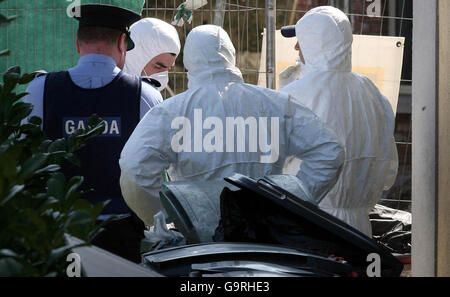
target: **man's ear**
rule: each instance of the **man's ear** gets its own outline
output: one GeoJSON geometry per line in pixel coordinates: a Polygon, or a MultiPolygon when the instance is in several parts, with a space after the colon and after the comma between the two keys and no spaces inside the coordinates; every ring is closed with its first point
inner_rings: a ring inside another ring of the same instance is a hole
{"type": "Polygon", "coordinates": [[[80,44],[77,38],[75,42],[76,42],[76,49],[78,54],[80,55],[80,44]]]}
{"type": "Polygon", "coordinates": [[[127,50],[127,42],[126,37],[128,36],[124,33],[123,33],[118,40],[118,48],[120,51],[121,52],[126,52],[127,50]]]}

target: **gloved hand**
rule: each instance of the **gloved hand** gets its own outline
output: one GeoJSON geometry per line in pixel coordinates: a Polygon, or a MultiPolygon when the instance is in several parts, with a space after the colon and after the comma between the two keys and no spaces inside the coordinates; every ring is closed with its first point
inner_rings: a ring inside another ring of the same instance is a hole
{"type": "Polygon", "coordinates": [[[181,246],[186,245],[186,240],[182,234],[178,232],[173,230],[169,230],[167,226],[164,214],[162,212],[158,212],[154,217],[154,227],[152,231],[143,230],[145,237],[141,243],[141,252],[148,252],[154,250],[158,250],[166,247],[170,247],[181,246]]]}
{"type": "Polygon", "coordinates": [[[279,75],[279,89],[281,89],[286,86],[290,83],[300,78],[301,72],[302,62],[298,59],[297,59],[295,64],[288,67],[283,70],[279,75]]]}
{"type": "Polygon", "coordinates": [[[173,22],[172,20],[172,25],[181,26],[179,27],[183,26],[184,22],[186,22],[190,24],[192,21],[192,11],[197,9],[207,4],[207,0],[187,0],[178,6],[177,9],[178,13],[175,16],[173,22]]]}

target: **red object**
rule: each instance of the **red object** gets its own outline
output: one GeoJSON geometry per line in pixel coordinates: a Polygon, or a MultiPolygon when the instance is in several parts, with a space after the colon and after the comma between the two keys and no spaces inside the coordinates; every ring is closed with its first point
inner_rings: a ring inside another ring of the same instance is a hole
{"type": "Polygon", "coordinates": [[[396,258],[401,262],[404,264],[411,264],[411,255],[409,254],[405,255],[397,255],[396,258]]]}

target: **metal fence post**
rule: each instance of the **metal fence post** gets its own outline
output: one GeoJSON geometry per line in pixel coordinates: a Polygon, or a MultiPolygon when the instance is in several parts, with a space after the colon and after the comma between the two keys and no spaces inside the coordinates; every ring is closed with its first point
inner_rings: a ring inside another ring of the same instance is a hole
{"type": "Polygon", "coordinates": [[[223,27],[225,11],[225,5],[226,0],[216,0],[216,3],[214,15],[214,25],[216,25],[222,27],[223,27]]]}
{"type": "Polygon", "coordinates": [[[266,84],[267,88],[276,89],[276,80],[275,73],[276,61],[275,42],[276,20],[276,0],[266,0],[265,12],[266,20],[266,32],[267,36],[266,41],[267,41],[266,48],[266,84]]]}

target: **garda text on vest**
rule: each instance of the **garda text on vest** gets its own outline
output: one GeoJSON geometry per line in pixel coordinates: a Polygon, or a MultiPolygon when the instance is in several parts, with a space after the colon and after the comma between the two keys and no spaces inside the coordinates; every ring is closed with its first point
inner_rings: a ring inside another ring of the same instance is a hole
{"type": "MultiPolygon", "coordinates": [[[[89,117],[64,117],[63,120],[63,137],[68,137],[69,136],[79,129],[86,129],[89,117]]],[[[105,124],[105,128],[103,132],[99,137],[121,137],[121,117],[102,117],[105,124]]]]}

